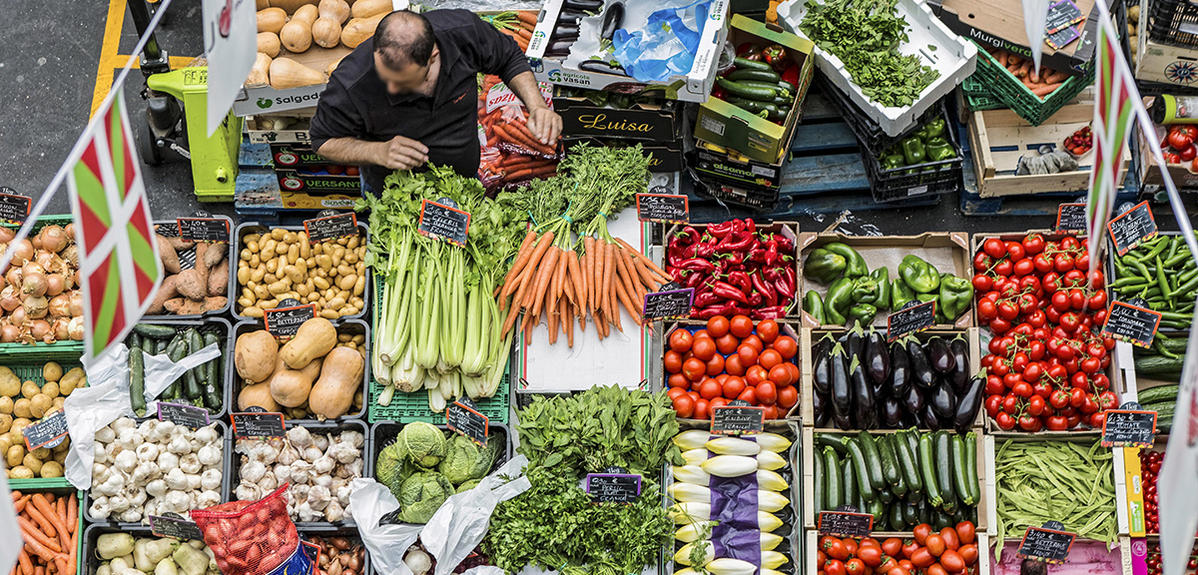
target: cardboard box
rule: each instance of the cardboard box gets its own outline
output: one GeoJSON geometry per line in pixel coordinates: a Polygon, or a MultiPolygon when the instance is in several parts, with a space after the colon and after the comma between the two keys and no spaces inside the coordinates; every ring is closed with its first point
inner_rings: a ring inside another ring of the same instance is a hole
{"type": "Polygon", "coordinates": [[[1138,48],[1134,74],[1137,80],[1168,84],[1185,88],[1198,88],[1198,49],[1170,45],[1153,42],[1146,33],[1138,36],[1138,48]]]}
{"type": "MultiPolygon", "coordinates": [[[[1023,13],[1021,0],[933,0],[928,3],[942,22],[955,32],[978,43],[1009,51],[1026,58],[1032,58],[1023,20],[1023,13]]],[[[1041,65],[1075,76],[1083,75],[1094,56],[1099,11],[1094,7],[1095,0],[1074,0],[1077,6],[1087,18],[1080,25],[1080,37],[1058,51],[1045,43],[1042,47],[1041,65]]]]}
{"type": "Polygon", "coordinates": [[[729,33],[729,42],[736,47],[748,42],[762,47],[777,43],[786,48],[786,59],[799,68],[799,82],[790,111],[781,125],[757,115],[735,104],[713,96],[700,106],[694,132],[696,138],[733,149],[756,161],[773,162],[788,149],[790,137],[801,114],[802,104],[814,73],[813,42],[737,14],[733,16],[729,33]]]}
{"type": "Polygon", "coordinates": [[[350,196],[361,197],[361,183],[359,175],[332,174],[325,172],[313,172],[297,170],[276,170],[279,188],[283,192],[302,192],[312,194],[344,194],[350,196]]]}
{"type": "Polygon", "coordinates": [[[717,65],[727,33],[726,23],[728,18],[729,0],[713,0],[699,39],[699,47],[690,70],[685,75],[675,75],[663,81],[641,82],[625,75],[569,68],[564,65],[562,59],[544,56],[559,15],[563,8],[564,0],[547,0],[526,52],[537,80],[565,86],[630,93],[640,93],[650,88],[670,99],[695,102],[702,102],[706,100],[713,84],[717,65]]]}
{"type": "Polygon", "coordinates": [[[777,193],[781,184],[785,155],[774,162],[761,162],[741,157],[735,157],[729,153],[706,148],[700,143],[695,152],[695,161],[691,166],[702,176],[709,176],[718,181],[762,191],[777,193]]]}
{"type": "Polygon", "coordinates": [[[326,172],[332,175],[344,175],[348,167],[331,161],[315,152],[310,145],[283,143],[272,143],[270,147],[272,161],[276,170],[295,170],[317,172],[326,172]]]}
{"type": "Polygon", "coordinates": [[[310,144],[309,126],[310,116],[314,109],[305,109],[292,112],[285,116],[281,115],[274,116],[268,115],[251,116],[246,118],[246,134],[250,143],[280,144],[284,143],[295,144],[310,144]]]}
{"type": "Polygon", "coordinates": [[[554,96],[554,109],[563,119],[562,137],[582,137],[587,136],[633,140],[645,140],[665,143],[677,141],[681,138],[681,123],[677,115],[677,107],[669,103],[663,106],[648,104],[634,104],[630,109],[614,108],[596,105],[584,98],[554,96]]]}
{"type": "MultiPolygon", "coordinates": [[[[1145,192],[1154,193],[1164,188],[1164,181],[1157,163],[1151,151],[1148,143],[1142,131],[1137,130],[1137,137],[1140,143],[1138,152],[1140,160],[1138,164],[1140,173],[1141,190],[1145,192]]],[[[1170,178],[1178,189],[1192,191],[1198,190],[1198,173],[1191,172],[1192,162],[1184,162],[1180,164],[1169,164],[1166,168],[1170,178]]],[[[1155,136],[1157,142],[1161,141],[1165,137],[1167,130],[1164,126],[1156,125],[1155,136]]],[[[1145,101],[1152,101],[1149,97],[1145,101]]]]}

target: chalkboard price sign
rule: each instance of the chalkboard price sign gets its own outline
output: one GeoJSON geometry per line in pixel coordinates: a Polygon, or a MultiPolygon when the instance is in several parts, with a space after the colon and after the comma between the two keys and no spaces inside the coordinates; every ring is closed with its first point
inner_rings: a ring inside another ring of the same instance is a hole
{"type": "Polygon", "coordinates": [[[1056,222],[1055,229],[1060,231],[1079,232],[1083,233],[1087,231],[1086,203],[1064,203],[1059,205],[1056,222]]]}
{"type": "Polygon", "coordinates": [[[643,221],[684,224],[689,222],[689,204],[687,195],[647,193],[637,193],[636,198],[636,206],[639,220],[643,221]]]}
{"type": "Polygon", "coordinates": [[[644,297],[643,312],[642,317],[647,320],[666,319],[676,319],[689,317],[694,294],[694,288],[685,288],[646,293],[644,297]]]}
{"type": "Polygon", "coordinates": [[[1144,448],[1152,446],[1156,427],[1157,412],[1151,411],[1119,409],[1106,411],[1102,431],[1101,443],[1103,447],[1139,447],[1144,448]]]}
{"type": "Polygon", "coordinates": [[[204,408],[192,405],[162,402],[158,402],[158,419],[161,421],[170,421],[178,425],[183,425],[192,428],[198,428],[206,426],[210,423],[208,411],[204,408]]]}
{"type": "Polygon", "coordinates": [[[304,305],[295,305],[281,306],[274,309],[264,310],[264,323],[267,331],[277,338],[289,338],[294,336],[302,324],[315,316],[315,304],[306,304],[304,305]]]}
{"type": "Polygon", "coordinates": [[[739,435],[761,433],[764,428],[764,408],[757,406],[752,406],[743,400],[735,400],[724,406],[718,407],[712,410],[711,434],[739,435]]]}
{"type": "Polygon", "coordinates": [[[27,219],[31,206],[31,197],[8,192],[16,192],[10,188],[0,188],[0,221],[12,224],[22,224],[27,219]]]}
{"type": "Polygon", "coordinates": [[[1102,328],[1102,332],[1122,341],[1126,341],[1138,346],[1146,348],[1151,346],[1162,318],[1162,313],[1118,301],[1114,301],[1108,311],[1106,320],[1102,328]]]}
{"type": "Polygon", "coordinates": [[[351,211],[334,215],[305,220],[303,224],[310,243],[315,243],[347,236],[358,235],[356,214],[351,211]]]}
{"type": "Polygon", "coordinates": [[[822,535],[830,535],[840,537],[866,537],[872,532],[873,514],[842,511],[820,511],[818,518],[818,532],[822,535]]]}
{"type": "Polygon", "coordinates": [[[1144,201],[1122,214],[1110,220],[1107,225],[1109,232],[1117,253],[1121,256],[1137,246],[1142,242],[1156,236],[1159,232],[1150,207],[1147,201],[1144,201]]]}
{"type": "Polygon", "coordinates": [[[480,445],[486,444],[489,432],[489,418],[478,411],[473,403],[467,398],[462,398],[447,406],[445,413],[447,427],[452,430],[470,439],[480,445]]]}
{"type": "Polygon", "coordinates": [[[418,232],[426,236],[443,240],[463,248],[466,244],[471,214],[451,206],[425,199],[423,203],[420,218],[418,224],[418,232]]]}
{"type": "Polygon", "coordinates": [[[602,473],[591,473],[586,476],[585,490],[597,502],[629,503],[633,502],[640,496],[642,477],[638,474],[602,473]]]}
{"type": "Polygon", "coordinates": [[[267,412],[239,412],[230,414],[232,422],[234,436],[238,438],[281,437],[285,434],[284,414],[267,412]]]}
{"type": "Polygon", "coordinates": [[[1019,547],[1017,555],[1021,558],[1025,558],[1057,564],[1064,563],[1067,558],[1076,535],[1071,533],[1054,529],[1035,527],[1028,527],[1019,547]]]}
{"type": "Polygon", "coordinates": [[[56,447],[68,436],[68,428],[64,410],[60,409],[47,415],[42,419],[26,426],[23,430],[23,434],[27,448],[31,451],[41,447],[56,447]]]}
{"type": "Polygon", "coordinates": [[[220,218],[197,218],[176,218],[180,238],[187,241],[212,242],[228,242],[230,238],[230,225],[228,220],[220,218]]]}
{"type": "Polygon", "coordinates": [[[172,513],[168,515],[150,515],[149,519],[152,534],[162,537],[170,537],[185,540],[197,539],[202,540],[204,536],[196,523],[188,520],[177,514],[172,513]]]}
{"type": "Polygon", "coordinates": [[[935,310],[936,300],[913,305],[911,305],[887,316],[887,338],[889,342],[893,342],[904,336],[929,329],[935,325],[935,310]]]}

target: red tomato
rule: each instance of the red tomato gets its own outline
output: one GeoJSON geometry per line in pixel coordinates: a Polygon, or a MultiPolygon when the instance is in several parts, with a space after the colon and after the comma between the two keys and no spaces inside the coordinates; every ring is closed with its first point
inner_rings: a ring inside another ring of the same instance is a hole
{"type": "Polygon", "coordinates": [[[686,391],[680,387],[671,387],[667,392],[667,396],[672,400],[681,395],[685,395],[686,391]]]}
{"type": "Polygon", "coordinates": [[[722,354],[731,354],[735,352],[740,344],[739,340],[734,336],[730,334],[726,334],[723,336],[719,337],[716,341],[717,350],[722,354]]]}
{"type": "Polygon", "coordinates": [[[681,395],[673,399],[673,406],[679,417],[688,418],[694,414],[695,402],[689,395],[681,395]]]}
{"type": "Polygon", "coordinates": [[[678,352],[673,350],[667,350],[663,357],[663,361],[664,367],[667,373],[674,374],[681,373],[683,361],[682,355],[678,352]]]}
{"type": "Polygon", "coordinates": [[[729,376],[723,383],[723,396],[728,399],[735,399],[743,392],[746,386],[744,379],[737,376],[729,376]]]}
{"type": "Polygon", "coordinates": [[[693,334],[684,328],[677,328],[669,335],[669,347],[676,352],[683,353],[691,349],[693,341],[693,334]]]}
{"type": "Polygon", "coordinates": [[[779,416],[779,411],[775,405],[772,405],[763,407],[763,419],[777,419],[779,416]]]}
{"type": "Polygon", "coordinates": [[[774,383],[768,380],[767,380],[757,384],[755,393],[759,403],[765,405],[772,405],[776,403],[777,399],[777,389],[774,383]]]}
{"type": "Polygon", "coordinates": [[[779,327],[776,321],[772,319],[767,319],[758,323],[756,330],[759,337],[767,344],[772,342],[779,336],[779,327]]]}
{"type": "Polygon", "coordinates": [[[858,542],[855,538],[847,537],[841,540],[851,556],[856,554],[858,549],[858,542]]]}
{"type": "Polygon", "coordinates": [[[932,532],[930,524],[920,524],[913,528],[913,534],[915,542],[922,546],[924,545],[927,537],[932,532]]]}
{"type": "Polygon", "coordinates": [[[713,412],[716,408],[726,406],[729,400],[723,397],[719,397],[713,399],[709,401],[709,412],[713,412]]]}
{"type": "Polygon", "coordinates": [[[944,539],[938,534],[929,534],[925,540],[924,544],[929,553],[938,558],[945,550],[946,546],[944,539]]]}
{"type": "Polygon", "coordinates": [[[699,382],[706,374],[706,364],[700,359],[692,357],[684,362],[682,368],[682,372],[687,378],[693,382],[699,382]]]}
{"type": "Polygon", "coordinates": [[[742,392],[737,398],[743,401],[747,402],[752,405],[757,405],[757,401],[755,391],[753,387],[746,387],[742,392]]]}
{"type": "Polygon", "coordinates": [[[790,376],[790,380],[794,386],[796,384],[800,381],[800,371],[797,365],[793,363],[789,362],[785,362],[782,364],[788,372],[790,376]]]}
{"type": "Polygon", "coordinates": [[[717,355],[717,346],[714,340],[709,337],[699,337],[694,339],[691,350],[694,356],[704,361],[709,361],[713,356],[717,355]]]}
{"type": "Polygon", "coordinates": [[[709,400],[719,396],[722,394],[722,387],[715,379],[708,379],[701,384],[698,390],[701,397],[709,400]]]}
{"type": "Polygon", "coordinates": [[[902,567],[900,563],[900,566],[893,568],[886,572],[886,575],[910,575],[910,571],[906,568],[902,567]]]}
{"type": "Polygon", "coordinates": [[[725,371],[725,358],[722,356],[717,354],[712,356],[709,361],[706,362],[706,374],[713,377],[722,373],[725,371]]]}
{"type": "Polygon", "coordinates": [[[761,353],[757,360],[757,363],[767,370],[768,370],[782,363],[783,359],[781,355],[778,351],[771,349],[767,349],[761,353]]]}
{"type": "Polygon", "coordinates": [[[748,368],[745,375],[746,383],[751,386],[757,386],[762,382],[768,380],[768,373],[761,365],[755,365],[748,368]]]}
{"type": "Polygon", "coordinates": [[[942,565],[938,563],[934,563],[927,568],[925,575],[948,575],[946,569],[942,565]]]}
{"type": "Polygon", "coordinates": [[[846,561],[845,566],[847,575],[865,575],[867,567],[863,561],[859,558],[854,558],[846,561]]]}
{"type": "Polygon", "coordinates": [[[824,571],[825,575],[846,575],[846,566],[841,560],[831,559],[824,565],[824,571]]]}
{"type": "Polygon", "coordinates": [[[959,553],[967,565],[971,565],[975,564],[978,558],[978,550],[976,544],[970,544],[962,545],[957,552],[959,553]]]}
{"type": "Polygon", "coordinates": [[[719,338],[729,333],[730,325],[729,320],[723,316],[715,316],[707,320],[706,327],[707,332],[714,338],[719,338]]]}
{"type": "Polygon", "coordinates": [[[753,331],[753,324],[751,319],[744,315],[736,315],[730,319],[730,333],[735,336],[742,339],[748,337],[753,331]]]}
{"type": "Polygon", "coordinates": [[[680,388],[684,389],[689,388],[690,382],[682,373],[670,374],[668,382],[669,388],[680,388]]]}
{"type": "Polygon", "coordinates": [[[985,253],[991,257],[996,259],[1001,258],[1007,255],[1007,246],[999,238],[990,238],[985,241],[982,248],[985,253]]]}
{"type": "Polygon", "coordinates": [[[710,419],[709,402],[703,398],[695,402],[695,406],[693,418],[698,419],[710,419]]]}
{"type": "Polygon", "coordinates": [[[878,567],[882,561],[882,552],[880,547],[868,546],[859,547],[857,555],[860,560],[866,565],[870,567],[878,567]]]}
{"type": "Polygon", "coordinates": [[[710,339],[712,337],[706,329],[698,329],[693,334],[693,339],[697,339],[705,337],[710,339]]]}
{"type": "Polygon", "coordinates": [[[764,343],[762,341],[756,334],[752,334],[741,341],[741,345],[749,345],[757,350],[759,354],[765,349],[764,343]]]}
{"type": "Polygon", "coordinates": [[[790,379],[790,372],[785,368],[783,364],[778,364],[768,370],[769,379],[780,387],[793,385],[794,382],[790,379]]]}
{"type": "Polygon", "coordinates": [[[915,541],[911,541],[901,546],[902,556],[908,558],[916,551],[921,548],[920,547],[919,543],[915,541]]]}
{"type": "Polygon", "coordinates": [[[927,548],[920,548],[910,555],[910,562],[916,567],[921,568],[926,568],[935,563],[935,557],[931,554],[927,548]]]}
{"type": "Polygon", "coordinates": [[[951,527],[946,527],[940,530],[939,535],[943,540],[946,548],[952,550],[958,549],[960,545],[960,541],[957,532],[951,527]]]}
{"type": "Polygon", "coordinates": [[[727,357],[725,361],[725,372],[731,375],[740,376],[744,375],[746,371],[742,363],[738,354],[732,354],[727,357]]]}
{"type": "Polygon", "coordinates": [[[748,344],[741,344],[737,350],[737,355],[739,356],[741,364],[747,366],[751,366],[758,363],[758,350],[750,345],[748,344]]]}
{"type": "Polygon", "coordinates": [[[789,336],[780,336],[772,343],[771,347],[779,353],[783,359],[792,359],[797,353],[797,344],[793,338],[789,336]]]}
{"type": "Polygon", "coordinates": [[[781,408],[788,409],[794,406],[798,400],[798,389],[792,385],[779,388],[777,393],[778,393],[777,405],[781,408]]]}
{"type": "Polygon", "coordinates": [[[1198,134],[1192,126],[1179,126],[1172,126],[1169,131],[1167,137],[1170,146],[1178,150],[1183,150],[1193,144],[1198,134]]]}
{"type": "Polygon", "coordinates": [[[886,555],[893,556],[898,556],[902,548],[902,540],[896,537],[892,537],[884,540],[881,544],[881,548],[886,555]]]}
{"type": "Polygon", "coordinates": [[[948,571],[954,573],[965,571],[966,563],[962,556],[957,551],[949,549],[944,551],[939,559],[942,566],[948,571]]]}

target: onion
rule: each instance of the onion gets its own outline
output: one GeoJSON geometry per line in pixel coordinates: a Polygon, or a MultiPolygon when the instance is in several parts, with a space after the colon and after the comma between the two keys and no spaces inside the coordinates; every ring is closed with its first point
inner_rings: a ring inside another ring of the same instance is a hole
{"type": "Polygon", "coordinates": [[[8,284],[14,286],[21,286],[23,274],[21,267],[11,267],[5,275],[5,279],[8,284]]]}
{"type": "Polygon", "coordinates": [[[69,339],[69,318],[57,318],[51,325],[51,335],[54,340],[65,341],[69,339]]]}
{"type": "Polygon", "coordinates": [[[5,343],[12,343],[16,342],[20,334],[20,329],[15,326],[6,323],[0,326],[0,342],[5,343]]]}
{"type": "Polygon", "coordinates": [[[73,267],[78,267],[78,249],[76,244],[71,244],[61,252],[60,257],[70,264],[73,267]]]}
{"type": "Polygon", "coordinates": [[[84,339],[84,326],[83,319],[80,315],[75,317],[71,318],[68,324],[68,329],[70,340],[81,341],[84,339]]]}
{"type": "Polygon", "coordinates": [[[24,307],[19,306],[10,312],[9,318],[10,322],[19,327],[21,327],[25,325],[27,319],[27,315],[24,307]]]}
{"type": "Polygon", "coordinates": [[[68,240],[75,240],[75,231],[74,227],[73,222],[64,225],[64,232],[68,240]]]}
{"type": "Polygon", "coordinates": [[[54,273],[45,275],[47,288],[46,295],[51,297],[59,295],[63,293],[65,289],[65,280],[63,276],[59,274],[54,273]]]}
{"type": "Polygon", "coordinates": [[[16,285],[9,285],[0,292],[0,308],[7,312],[11,312],[21,306],[19,289],[16,285]]]}
{"type": "Polygon", "coordinates": [[[48,311],[48,300],[43,296],[28,296],[23,301],[23,308],[27,316],[32,319],[40,319],[45,317],[48,311]]]}
{"type": "Polygon", "coordinates": [[[71,301],[70,295],[62,294],[50,298],[48,305],[48,315],[53,318],[68,317],[72,316],[70,307],[71,301]]]}
{"type": "Polygon", "coordinates": [[[7,243],[12,241],[16,234],[16,231],[11,228],[4,227],[0,227],[0,243],[7,243]]]}
{"type": "Polygon", "coordinates": [[[32,296],[37,297],[46,295],[48,287],[45,274],[35,273],[29,273],[24,275],[22,286],[22,293],[28,296],[32,296]]]}
{"type": "Polygon", "coordinates": [[[82,316],[83,310],[83,304],[81,291],[76,290],[69,293],[69,315],[73,317],[78,317],[82,316]]]}
{"type": "Polygon", "coordinates": [[[62,227],[55,225],[49,225],[42,228],[38,235],[41,242],[41,248],[51,252],[56,253],[66,247],[69,242],[65,232],[62,227]]]}
{"type": "Polygon", "coordinates": [[[14,253],[12,261],[14,265],[21,265],[34,258],[35,253],[35,249],[29,239],[23,239],[13,247],[14,253]]]}
{"type": "Polygon", "coordinates": [[[31,335],[36,340],[42,340],[48,343],[52,341],[53,334],[51,331],[51,324],[44,320],[34,320],[30,326],[31,335]]]}
{"type": "Polygon", "coordinates": [[[40,264],[35,261],[29,261],[22,266],[22,273],[26,275],[34,273],[42,274],[46,273],[45,268],[40,264]]]}

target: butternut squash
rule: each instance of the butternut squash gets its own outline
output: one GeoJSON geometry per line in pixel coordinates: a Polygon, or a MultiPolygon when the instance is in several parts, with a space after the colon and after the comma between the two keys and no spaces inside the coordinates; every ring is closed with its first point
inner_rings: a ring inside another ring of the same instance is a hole
{"type": "Polygon", "coordinates": [[[265,330],[258,330],[241,334],[237,339],[235,344],[234,359],[236,371],[242,379],[252,383],[267,381],[276,367],[279,346],[275,338],[265,330]]]}
{"type": "Polygon", "coordinates": [[[244,410],[249,407],[254,406],[260,407],[268,412],[278,412],[281,408],[271,395],[269,382],[262,382],[256,384],[244,386],[238,396],[238,410],[244,410]]]}
{"type": "Polygon", "coordinates": [[[264,32],[279,33],[288,20],[287,14],[282,8],[267,8],[257,12],[257,28],[258,32],[264,32]]]}
{"type": "Polygon", "coordinates": [[[312,26],[317,17],[317,8],[312,5],[305,5],[296,10],[292,17],[282,28],[279,33],[282,44],[290,52],[298,54],[304,52],[311,46],[313,38],[312,33],[312,26]]]}
{"type": "Polygon", "coordinates": [[[284,345],[280,351],[280,356],[287,366],[293,369],[301,369],[308,365],[313,360],[324,357],[333,349],[337,342],[337,334],[336,329],[330,321],[323,318],[317,317],[308,320],[301,324],[294,337],[284,345]]]}
{"type": "Polygon", "coordinates": [[[322,17],[316,20],[312,27],[312,36],[316,44],[324,48],[331,48],[335,47],[339,44],[341,32],[341,27],[334,19],[322,17]]]}
{"type": "Polygon", "coordinates": [[[362,384],[364,365],[363,354],[355,349],[343,346],[334,348],[324,359],[318,380],[312,388],[308,397],[309,410],[318,417],[324,419],[334,419],[347,413],[353,402],[355,394],[362,384]]]}
{"type": "Polygon", "coordinates": [[[335,61],[330,63],[326,69],[326,74],[331,77],[334,72],[338,66],[344,58],[344,56],[335,61]]]}
{"type": "Polygon", "coordinates": [[[318,7],[318,13],[321,18],[328,18],[334,20],[338,27],[349,19],[351,12],[350,5],[344,0],[320,0],[318,7]]]}
{"type": "Polygon", "coordinates": [[[269,8],[270,4],[269,0],[255,0],[256,5],[255,10],[260,11],[269,8]]]}
{"type": "Polygon", "coordinates": [[[259,32],[257,35],[257,52],[265,54],[271,58],[278,57],[281,50],[281,43],[277,34],[272,32],[259,32]]]}
{"type": "Polygon", "coordinates": [[[269,65],[270,71],[271,87],[280,90],[325,83],[326,79],[325,75],[318,71],[286,57],[282,57],[272,60],[269,65]]]}
{"type": "Polygon", "coordinates": [[[353,18],[369,18],[380,14],[384,15],[393,11],[393,4],[392,0],[356,0],[352,7],[351,14],[353,18]]]}
{"type": "Polygon", "coordinates": [[[269,382],[270,396],[283,407],[299,407],[307,401],[313,384],[321,370],[322,361],[318,358],[312,361],[302,369],[289,369],[280,358],[276,369],[269,382]]]}
{"type": "Polygon", "coordinates": [[[317,4],[317,0],[269,0],[271,7],[278,7],[284,10],[289,14],[293,14],[305,5],[311,5],[315,6],[317,4]]]}
{"type": "Polygon", "coordinates": [[[386,14],[384,13],[368,18],[354,18],[349,21],[341,33],[341,43],[347,47],[351,48],[355,48],[364,41],[372,37],[379,23],[386,14]]]}
{"type": "Polygon", "coordinates": [[[246,86],[266,85],[270,84],[269,72],[272,64],[272,58],[268,55],[259,51],[256,56],[255,62],[245,82],[246,86]]]}

